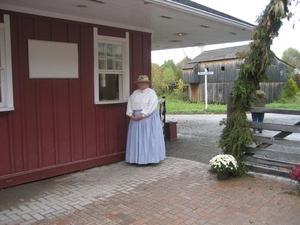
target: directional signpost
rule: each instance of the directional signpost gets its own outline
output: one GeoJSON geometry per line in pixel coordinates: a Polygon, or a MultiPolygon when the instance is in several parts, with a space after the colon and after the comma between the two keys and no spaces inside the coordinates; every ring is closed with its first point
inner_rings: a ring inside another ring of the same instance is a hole
{"type": "Polygon", "coordinates": [[[207,75],[213,75],[213,72],[212,71],[208,71],[208,67],[207,69],[206,67],[204,72],[198,72],[198,75],[205,75],[205,109],[207,109],[207,75]]]}

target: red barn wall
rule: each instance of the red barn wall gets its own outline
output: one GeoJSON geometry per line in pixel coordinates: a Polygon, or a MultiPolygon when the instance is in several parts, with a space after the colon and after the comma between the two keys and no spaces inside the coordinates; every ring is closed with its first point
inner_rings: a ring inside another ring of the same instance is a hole
{"type": "Polygon", "coordinates": [[[151,74],[151,34],[147,33],[64,20],[11,12],[0,11],[1,21],[4,13],[10,15],[14,103],[15,110],[8,112],[0,112],[0,188],[7,187],[70,172],[124,160],[128,123],[128,119],[125,114],[126,110],[126,103],[107,105],[94,105],[93,44],[93,27],[98,27],[98,34],[116,37],[125,37],[125,32],[129,32],[130,42],[130,88],[131,92],[136,88],[134,82],[140,74],[151,74]],[[28,48],[28,39],[32,39],[76,43],[78,44],[79,58],[79,79],[29,79],[28,48]]]}

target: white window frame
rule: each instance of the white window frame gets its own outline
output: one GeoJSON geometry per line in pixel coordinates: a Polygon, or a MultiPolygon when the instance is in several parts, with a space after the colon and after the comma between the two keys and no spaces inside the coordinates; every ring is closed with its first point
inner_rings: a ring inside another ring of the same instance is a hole
{"type": "Polygon", "coordinates": [[[7,111],[13,111],[14,109],[13,94],[12,73],[11,47],[10,24],[10,20],[9,15],[4,14],[4,23],[0,23],[0,33],[1,37],[0,41],[1,53],[1,69],[0,67],[1,91],[2,100],[0,103],[0,112],[7,111]]]}
{"type": "Polygon", "coordinates": [[[126,32],[126,38],[119,38],[108,36],[98,35],[98,30],[95,26],[94,31],[94,104],[114,104],[118,103],[127,102],[130,94],[130,86],[129,65],[129,34],[130,33],[126,32]],[[99,70],[98,63],[98,44],[99,42],[103,43],[118,44],[123,46],[123,69],[119,71],[116,70],[111,71],[109,70],[99,70]],[[116,74],[116,71],[119,75],[119,99],[115,100],[99,100],[99,73],[110,74],[116,74]]]}

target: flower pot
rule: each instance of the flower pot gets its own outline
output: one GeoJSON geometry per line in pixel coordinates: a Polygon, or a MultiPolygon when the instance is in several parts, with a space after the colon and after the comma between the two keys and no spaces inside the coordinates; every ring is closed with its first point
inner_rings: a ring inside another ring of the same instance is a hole
{"type": "Polygon", "coordinates": [[[220,180],[225,180],[229,179],[229,172],[218,172],[217,174],[217,178],[220,180]]]}

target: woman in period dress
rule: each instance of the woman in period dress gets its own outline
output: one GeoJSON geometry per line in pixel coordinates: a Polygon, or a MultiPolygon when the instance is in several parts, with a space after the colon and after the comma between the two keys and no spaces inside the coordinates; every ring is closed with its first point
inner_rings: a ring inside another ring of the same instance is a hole
{"type": "Polygon", "coordinates": [[[144,165],[147,164],[159,163],[161,161],[166,158],[165,143],[161,123],[160,117],[157,109],[158,101],[157,95],[153,89],[149,88],[150,81],[147,75],[140,75],[135,83],[137,83],[139,88],[133,92],[128,101],[126,115],[130,117],[130,120],[128,129],[126,149],[126,157],[125,161],[129,163],[140,164],[144,165]]]}

